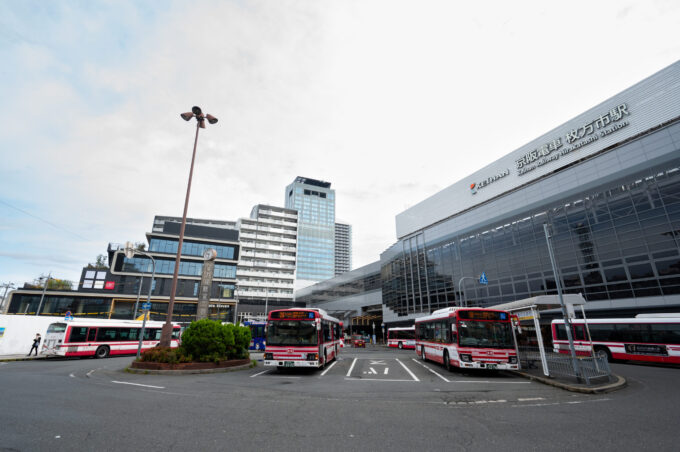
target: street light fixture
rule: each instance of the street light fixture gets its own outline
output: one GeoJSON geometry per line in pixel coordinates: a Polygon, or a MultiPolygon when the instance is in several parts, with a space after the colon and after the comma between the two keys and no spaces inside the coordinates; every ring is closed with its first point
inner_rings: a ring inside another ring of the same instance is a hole
{"type": "MultiPolygon", "coordinates": [[[[136,250],[131,242],[126,242],[124,253],[128,259],[132,259],[136,253],[141,254],[151,259],[152,263],[152,277],[150,282],[147,300],[147,305],[150,305],[150,300],[154,282],[156,265],[155,264],[155,259],[149,254],[140,250],[136,250]]],[[[143,339],[144,338],[146,321],[148,316],[148,310],[143,308],[143,319],[140,334],[137,353],[137,359],[141,358],[140,357],[143,339]]],[[[135,313],[134,316],[136,317],[138,310],[138,304],[139,298],[138,298],[134,309],[135,313]]],[[[140,292],[142,281],[140,277],[140,292]]]]}
{"type": "Polygon", "coordinates": [[[200,107],[194,106],[191,112],[179,114],[183,120],[188,121],[195,117],[197,121],[197,125],[191,163],[185,201],[179,238],[178,247],[170,293],[166,322],[163,326],[162,331],[160,345],[162,346],[169,347],[171,343],[172,327],[172,316],[178,279],[178,275],[184,235],[193,171],[196,153],[197,142],[200,128],[205,128],[205,118],[210,124],[214,124],[218,122],[217,118],[211,115],[204,115],[200,107]]]}
{"type": "MultiPolygon", "coordinates": [[[[461,284],[464,279],[471,279],[475,280],[476,278],[468,276],[464,276],[460,278],[459,283],[458,282],[459,293],[461,293],[461,284]]],[[[462,285],[463,289],[462,293],[463,297],[463,301],[464,307],[467,307],[467,302],[464,289],[464,285],[463,287],[462,285]]]]}

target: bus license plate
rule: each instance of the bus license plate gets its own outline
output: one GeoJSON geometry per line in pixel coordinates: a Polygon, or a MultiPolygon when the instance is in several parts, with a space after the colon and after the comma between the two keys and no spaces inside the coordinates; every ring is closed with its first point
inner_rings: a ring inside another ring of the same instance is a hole
{"type": "Polygon", "coordinates": [[[294,362],[292,361],[285,361],[284,363],[284,367],[294,367],[294,362]]]}
{"type": "Polygon", "coordinates": [[[496,369],[497,367],[497,365],[495,364],[487,364],[487,369],[496,369]]]}

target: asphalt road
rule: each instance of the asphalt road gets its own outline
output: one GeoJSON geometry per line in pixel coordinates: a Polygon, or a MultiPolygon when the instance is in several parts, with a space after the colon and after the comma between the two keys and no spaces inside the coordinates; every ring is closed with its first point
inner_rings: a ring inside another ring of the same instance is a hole
{"type": "Polygon", "coordinates": [[[581,451],[678,450],[680,392],[677,388],[680,369],[614,363],[614,372],[629,379],[628,388],[604,395],[577,394],[501,373],[446,372],[440,365],[420,362],[412,351],[344,349],[339,360],[323,370],[281,372],[260,366],[240,372],[179,376],[140,375],[123,372],[133,358],[112,358],[104,360],[46,360],[0,363],[0,450],[40,451],[45,450],[235,450],[239,451],[294,450],[352,451],[357,450],[576,450],[581,451]]]}

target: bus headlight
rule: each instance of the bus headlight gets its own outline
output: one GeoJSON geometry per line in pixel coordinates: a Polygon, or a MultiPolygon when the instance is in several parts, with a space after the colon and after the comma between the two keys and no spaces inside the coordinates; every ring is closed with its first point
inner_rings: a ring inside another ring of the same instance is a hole
{"type": "Polygon", "coordinates": [[[510,355],[508,363],[509,362],[511,364],[516,364],[517,362],[517,356],[511,356],[510,355]]]}
{"type": "Polygon", "coordinates": [[[462,354],[460,355],[461,361],[466,362],[470,362],[472,361],[471,356],[470,354],[462,354]]]}
{"type": "Polygon", "coordinates": [[[311,353],[307,354],[307,360],[310,361],[317,361],[318,359],[318,354],[314,353],[311,353]]]}
{"type": "Polygon", "coordinates": [[[264,355],[264,359],[267,360],[273,360],[273,353],[265,353],[264,355]]]}

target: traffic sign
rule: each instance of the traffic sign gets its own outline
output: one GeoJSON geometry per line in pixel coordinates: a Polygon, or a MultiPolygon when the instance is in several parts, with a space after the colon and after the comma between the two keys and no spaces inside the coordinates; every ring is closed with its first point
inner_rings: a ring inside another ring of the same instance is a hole
{"type": "Polygon", "coordinates": [[[483,271],[479,279],[479,283],[482,284],[486,285],[488,284],[488,280],[486,275],[483,271]]]}
{"type": "Polygon", "coordinates": [[[65,315],[65,321],[69,321],[74,319],[73,315],[72,315],[71,311],[67,311],[65,315]]]}
{"type": "Polygon", "coordinates": [[[142,309],[145,310],[150,310],[151,308],[151,303],[149,302],[146,302],[142,303],[142,309]]]}

